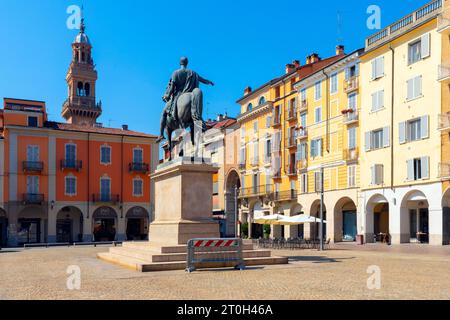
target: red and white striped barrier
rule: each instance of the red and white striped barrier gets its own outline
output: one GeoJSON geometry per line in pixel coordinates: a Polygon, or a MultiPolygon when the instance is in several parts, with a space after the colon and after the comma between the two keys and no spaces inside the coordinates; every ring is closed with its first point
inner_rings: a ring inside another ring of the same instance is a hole
{"type": "Polygon", "coordinates": [[[195,240],[194,243],[194,247],[225,247],[238,246],[239,244],[240,243],[236,240],[228,240],[224,239],[226,240],[195,240]]]}

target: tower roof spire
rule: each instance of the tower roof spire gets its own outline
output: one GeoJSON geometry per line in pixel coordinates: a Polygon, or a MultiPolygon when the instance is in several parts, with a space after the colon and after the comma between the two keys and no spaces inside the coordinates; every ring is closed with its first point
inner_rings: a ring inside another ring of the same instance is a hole
{"type": "Polygon", "coordinates": [[[81,16],[80,29],[80,33],[85,33],[85,29],[84,16],[84,7],[82,4],[81,11],[81,16]]]}
{"type": "Polygon", "coordinates": [[[75,39],[75,43],[79,43],[91,45],[88,37],[85,33],[86,26],[85,25],[84,12],[84,8],[82,5],[81,12],[81,19],[79,28],[80,28],[79,34],[77,35],[75,39]]]}

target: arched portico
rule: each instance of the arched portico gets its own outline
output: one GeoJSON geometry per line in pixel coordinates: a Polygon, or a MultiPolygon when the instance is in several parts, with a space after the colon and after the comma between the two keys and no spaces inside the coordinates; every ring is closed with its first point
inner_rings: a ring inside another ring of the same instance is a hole
{"type": "Polygon", "coordinates": [[[357,233],[357,210],[356,206],[354,202],[350,197],[344,197],[339,199],[334,208],[334,220],[333,218],[334,226],[334,242],[347,241],[355,241],[357,233]]]}
{"type": "Polygon", "coordinates": [[[236,170],[232,169],[228,173],[226,177],[225,190],[226,190],[225,195],[225,203],[226,225],[226,236],[236,236],[236,207],[237,209],[236,200],[237,202],[236,195],[236,190],[240,188],[241,185],[239,175],[236,170]]]}
{"type": "Polygon", "coordinates": [[[57,215],[56,226],[56,241],[60,243],[66,243],[81,242],[83,239],[83,215],[82,211],[78,208],[74,206],[66,206],[59,211],[57,215]]]}
{"type": "Polygon", "coordinates": [[[372,243],[376,239],[381,240],[382,235],[390,235],[389,203],[388,201],[383,195],[379,194],[375,194],[367,201],[365,211],[366,211],[365,224],[365,242],[372,243]]]}
{"type": "Polygon", "coordinates": [[[144,207],[136,206],[129,209],[126,215],[126,234],[127,240],[148,240],[149,225],[149,221],[150,217],[148,212],[144,207]]]}
{"type": "MultiPolygon", "coordinates": [[[[304,237],[304,225],[302,224],[300,225],[296,225],[288,226],[286,227],[287,231],[287,236],[291,238],[299,238],[303,239],[304,237]]],[[[293,203],[290,209],[289,216],[296,216],[302,214],[304,214],[302,205],[298,203],[293,203]]]]}
{"type": "Polygon", "coordinates": [[[45,242],[47,235],[45,231],[46,230],[45,226],[47,222],[47,215],[42,206],[28,205],[20,211],[18,215],[17,242],[20,245],[24,244],[39,243],[45,242]]]}
{"type": "Polygon", "coordinates": [[[101,241],[114,241],[116,237],[117,231],[117,215],[116,211],[112,208],[107,206],[96,208],[92,217],[93,229],[94,241],[98,242],[101,241]]]}
{"type": "MultiPolygon", "coordinates": [[[[320,212],[321,203],[320,199],[318,199],[312,202],[310,209],[310,216],[317,217],[315,218],[319,218],[321,217],[320,212]]],[[[319,239],[319,237],[320,223],[310,223],[309,226],[309,230],[308,234],[310,239],[319,239]]],[[[323,237],[327,239],[327,224],[323,222],[323,237]]],[[[327,211],[325,203],[323,205],[323,218],[325,222],[327,219],[327,211]]]]}
{"type": "Polygon", "coordinates": [[[402,200],[400,210],[400,220],[401,242],[425,243],[429,243],[429,237],[430,233],[429,226],[429,203],[424,193],[418,190],[413,190],[407,193],[406,193],[402,200]],[[409,234],[409,238],[404,236],[409,234]]]}

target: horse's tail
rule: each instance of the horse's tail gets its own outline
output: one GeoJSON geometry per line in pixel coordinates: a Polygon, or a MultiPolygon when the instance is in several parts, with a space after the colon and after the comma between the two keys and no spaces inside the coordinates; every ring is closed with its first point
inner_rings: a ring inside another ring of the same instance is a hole
{"type": "Polygon", "coordinates": [[[203,94],[202,91],[198,88],[197,88],[193,90],[192,95],[192,108],[191,110],[192,114],[192,118],[195,122],[196,121],[202,120],[202,114],[203,104],[202,106],[203,98],[202,99],[203,94]]]}

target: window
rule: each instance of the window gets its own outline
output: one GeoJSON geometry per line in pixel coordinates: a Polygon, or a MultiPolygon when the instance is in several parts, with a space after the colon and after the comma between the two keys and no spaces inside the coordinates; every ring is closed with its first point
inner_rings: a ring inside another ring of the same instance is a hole
{"type": "Polygon", "coordinates": [[[322,190],[322,175],[320,171],[314,173],[314,180],[315,192],[321,192],[322,190]]]}
{"type": "Polygon", "coordinates": [[[139,148],[134,148],[133,151],[133,163],[137,163],[142,164],[143,162],[143,149],[139,148]]]}
{"type": "Polygon", "coordinates": [[[307,115],[306,113],[302,113],[301,115],[300,113],[300,124],[302,128],[303,126],[303,129],[306,129],[307,124],[306,121],[307,115]]]}
{"type": "Polygon", "coordinates": [[[335,73],[333,74],[332,74],[330,79],[331,85],[331,89],[330,87],[331,94],[337,93],[338,89],[338,75],[339,74],[335,73]]]}
{"type": "Polygon", "coordinates": [[[110,178],[106,177],[102,177],[100,180],[100,193],[101,201],[107,201],[111,200],[111,182],[110,178]]]}
{"type": "Polygon", "coordinates": [[[65,195],[72,196],[76,195],[76,177],[74,176],[68,176],[66,177],[65,178],[65,195]]]}
{"type": "Polygon", "coordinates": [[[259,100],[259,105],[262,105],[266,103],[266,101],[265,97],[261,97],[259,100]]]}
{"type": "Polygon", "coordinates": [[[355,187],[356,185],[356,166],[354,165],[348,167],[348,187],[355,187]]]}
{"type": "Polygon", "coordinates": [[[384,56],[380,57],[378,57],[373,60],[372,61],[372,80],[374,80],[384,76],[384,56]]]}
{"type": "Polygon", "coordinates": [[[32,162],[38,162],[39,160],[39,146],[33,145],[28,145],[27,148],[27,161],[32,162]]]}
{"type": "Polygon", "coordinates": [[[368,132],[365,133],[365,151],[369,151],[379,149],[385,147],[389,147],[390,145],[390,130],[389,126],[384,128],[375,130],[368,132]]]}
{"type": "Polygon", "coordinates": [[[354,127],[348,129],[348,149],[352,150],[356,149],[356,128],[354,127]]]}
{"type": "Polygon", "coordinates": [[[250,102],[247,107],[247,112],[252,110],[253,108],[253,106],[250,102]]]}
{"type": "Polygon", "coordinates": [[[38,117],[33,116],[29,116],[28,119],[28,126],[31,127],[38,127],[38,117]]]}
{"type": "Polygon", "coordinates": [[[280,98],[281,93],[280,90],[280,86],[277,86],[275,89],[275,98],[280,98]]]}
{"type": "Polygon", "coordinates": [[[257,134],[258,132],[258,121],[255,121],[253,124],[253,130],[254,134],[257,134]]]}
{"type": "Polygon", "coordinates": [[[315,110],[315,123],[318,123],[322,121],[322,109],[321,107],[317,107],[315,110]]]}
{"type": "Polygon", "coordinates": [[[399,123],[399,143],[401,144],[412,141],[415,141],[428,138],[429,136],[429,116],[423,116],[423,117],[404,122],[399,123]]]}
{"type": "Polygon", "coordinates": [[[374,185],[380,185],[384,183],[384,179],[383,177],[384,173],[384,169],[383,165],[379,164],[377,164],[371,167],[371,184],[374,185]]]}
{"type": "Polygon", "coordinates": [[[27,176],[27,193],[30,194],[38,194],[39,192],[39,177],[37,176],[27,176]]]}
{"type": "Polygon", "coordinates": [[[271,119],[272,119],[270,115],[266,117],[266,123],[265,128],[267,128],[265,129],[270,128],[271,124],[271,119]]]}
{"type": "Polygon", "coordinates": [[[297,161],[301,161],[306,160],[307,156],[307,144],[306,142],[302,142],[297,148],[297,161]]]}
{"type": "Polygon", "coordinates": [[[302,89],[300,93],[301,97],[302,102],[303,101],[306,101],[306,89],[302,89]]]}
{"type": "Polygon", "coordinates": [[[311,141],[311,148],[310,153],[312,158],[319,157],[317,156],[322,156],[322,139],[320,138],[311,141]]]}
{"type": "Polygon", "coordinates": [[[264,159],[265,163],[269,163],[270,162],[272,149],[271,144],[271,139],[266,139],[264,145],[264,159]]]}
{"type": "Polygon", "coordinates": [[[219,194],[219,182],[213,182],[213,196],[215,196],[219,194]]]}
{"type": "Polygon", "coordinates": [[[359,64],[355,64],[355,65],[350,66],[345,69],[345,80],[347,81],[354,77],[358,76],[359,72],[359,64]]]}
{"type": "Polygon", "coordinates": [[[407,161],[407,179],[408,181],[412,181],[424,179],[428,179],[429,177],[429,157],[420,157],[422,158],[418,158],[412,159],[407,161]]]}
{"type": "Polygon", "coordinates": [[[308,175],[309,174],[305,173],[301,175],[301,193],[307,193],[308,191],[308,184],[307,186],[308,180],[308,175]]]}
{"type": "Polygon", "coordinates": [[[351,93],[353,94],[348,95],[348,108],[354,110],[358,109],[357,108],[357,94],[355,93],[351,93]]]}
{"type": "Polygon", "coordinates": [[[242,146],[240,150],[240,153],[239,162],[241,165],[245,165],[246,161],[246,147],[244,146],[242,146]]]}
{"type": "Polygon", "coordinates": [[[384,90],[380,90],[378,91],[373,93],[372,96],[372,110],[370,111],[374,112],[384,108],[384,90]]]}
{"type": "Polygon", "coordinates": [[[66,144],[65,147],[65,159],[68,165],[72,164],[75,165],[76,157],[76,145],[74,144],[66,144]]]}
{"type": "Polygon", "coordinates": [[[140,178],[137,178],[133,179],[133,196],[137,197],[142,196],[143,196],[143,180],[140,178]]]}
{"type": "Polygon", "coordinates": [[[315,100],[317,100],[321,99],[322,95],[322,83],[323,82],[319,81],[315,83],[315,100]]]}
{"type": "Polygon", "coordinates": [[[101,163],[104,164],[110,164],[111,162],[111,147],[109,146],[101,146],[101,163]]]}
{"type": "Polygon", "coordinates": [[[430,35],[429,33],[424,35],[419,39],[409,44],[408,49],[408,65],[413,64],[425,58],[430,56],[430,35]]]}
{"type": "Polygon", "coordinates": [[[415,77],[407,81],[407,100],[410,100],[418,98],[423,95],[422,94],[422,75],[415,77]]]}

